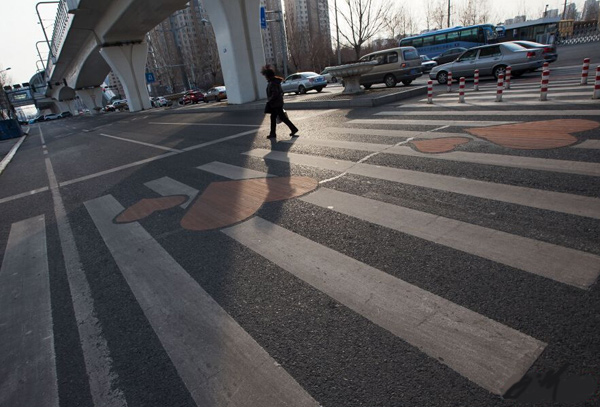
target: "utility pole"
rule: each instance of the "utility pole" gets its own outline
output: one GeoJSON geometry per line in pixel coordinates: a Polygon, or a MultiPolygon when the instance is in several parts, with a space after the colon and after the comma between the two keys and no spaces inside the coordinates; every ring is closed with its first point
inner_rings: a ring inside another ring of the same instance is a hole
{"type": "Polygon", "coordinates": [[[280,26],[282,41],[282,59],[284,75],[284,78],[287,78],[288,74],[287,55],[287,41],[285,31],[284,23],[283,14],[281,10],[276,10],[268,11],[268,10],[264,12],[267,14],[279,14],[279,19],[265,20],[268,22],[280,22],[280,26]]]}
{"type": "Polygon", "coordinates": [[[175,28],[174,20],[174,16],[172,14],[169,18],[169,26],[176,46],[177,55],[181,66],[181,72],[184,90],[189,90],[189,81],[186,73],[180,42],[176,33],[177,30],[184,29],[181,27],[175,28]]]}
{"type": "Polygon", "coordinates": [[[564,3],[564,7],[562,16],[562,20],[564,20],[566,15],[567,0],[565,0],[564,3]]]}
{"type": "Polygon", "coordinates": [[[451,5],[450,0],[448,0],[448,10],[447,19],[447,23],[448,29],[450,26],[450,19],[451,9],[451,5]]]}

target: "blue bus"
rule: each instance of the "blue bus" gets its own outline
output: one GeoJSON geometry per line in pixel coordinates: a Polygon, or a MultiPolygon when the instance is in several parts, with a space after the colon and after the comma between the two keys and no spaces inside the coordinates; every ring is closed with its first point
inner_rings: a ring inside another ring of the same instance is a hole
{"type": "Polygon", "coordinates": [[[491,24],[482,24],[465,27],[459,26],[425,33],[417,36],[409,37],[402,39],[399,44],[401,46],[412,46],[416,48],[420,55],[425,55],[432,58],[451,48],[461,47],[468,48],[497,42],[497,34],[495,26],[491,24]]]}

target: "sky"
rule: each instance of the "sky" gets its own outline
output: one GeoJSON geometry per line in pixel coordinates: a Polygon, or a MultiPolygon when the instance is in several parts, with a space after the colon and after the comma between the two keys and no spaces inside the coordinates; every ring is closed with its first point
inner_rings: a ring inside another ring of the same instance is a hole
{"type": "MultiPolygon", "coordinates": [[[[36,11],[36,5],[40,0],[0,0],[0,10],[2,10],[2,22],[0,26],[0,71],[10,67],[9,71],[5,72],[8,84],[28,82],[37,70],[35,62],[39,60],[35,45],[35,42],[45,40],[36,11]]],[[[495,0],[487,0],[492,8],[492,16],[496,16],[500,20],[491,22],[496,23],[527,11],[528,19],[538,19],[548,3],[548,9],[562,9],[564,5],[564,0],[504,0],[500,2],[495,0]]],[[[408,9],[413,13],[413,17],[420,23],[419,28],[424,30],[425,1],[397,0],[391,0],[408,9]]],[[[39,8],[41,17],[49,37],[51,36],[56,9],[56,4],[41,4],[39,8]]],[[[40,42],[39,48],[43,58],[47,59],[48,47],[40,42]]],[[[584,0],[576,0],[577,7],[580,12],[583,7],[584,0]]],[[[452,7],[462,2],[467,0],[451,0],[452,7]]],[[[331,14],[332,28],[335,17],[331,14]]],[[[333,9],[333,0],[329,0],[330,6],[333,9]]],[[[455,20],[451,25],[459,25],[455,20]]],[[[339,4],[346,0],[338,0],[339,4]]]]}

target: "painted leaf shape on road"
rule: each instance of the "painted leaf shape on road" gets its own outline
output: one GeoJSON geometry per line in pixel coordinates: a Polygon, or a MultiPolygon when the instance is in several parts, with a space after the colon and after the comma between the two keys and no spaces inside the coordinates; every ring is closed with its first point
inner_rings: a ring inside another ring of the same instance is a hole
{"type": "Polygon", "coordinates": [[[442,153],[452,151],[458,146],[464,144],[468,143],[472,139],[465,137],[441,137],[443,138],[430,139],[418,140],[414,140],[410,142],[413,147],[419,151],[425,153],[442,153]]]}
{"type": "Polygon", "coordinates": [[[508,148],[529,150],[536,149],[548,149],[564,147],[574,144],[579,140],[572,134],[584,131],[594,129],[600,126],[598,122],[590,120],[576,119],[555,119],[557,120],[538,121],[477,128],[466,129],[467,132],[473,135],[487,140],[495,144],[508,148]]]}

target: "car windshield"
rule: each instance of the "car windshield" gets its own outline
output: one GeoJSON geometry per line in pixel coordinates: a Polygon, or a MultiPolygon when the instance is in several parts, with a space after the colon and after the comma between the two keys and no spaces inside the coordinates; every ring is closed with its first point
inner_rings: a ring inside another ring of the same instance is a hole
{"type": "Polygon", "coordinates": [[[513,43],[503,43],[504,47],[510,50],[511,51],[518,51],[526,49],[526,48],[520,45],[513,43]]]}

